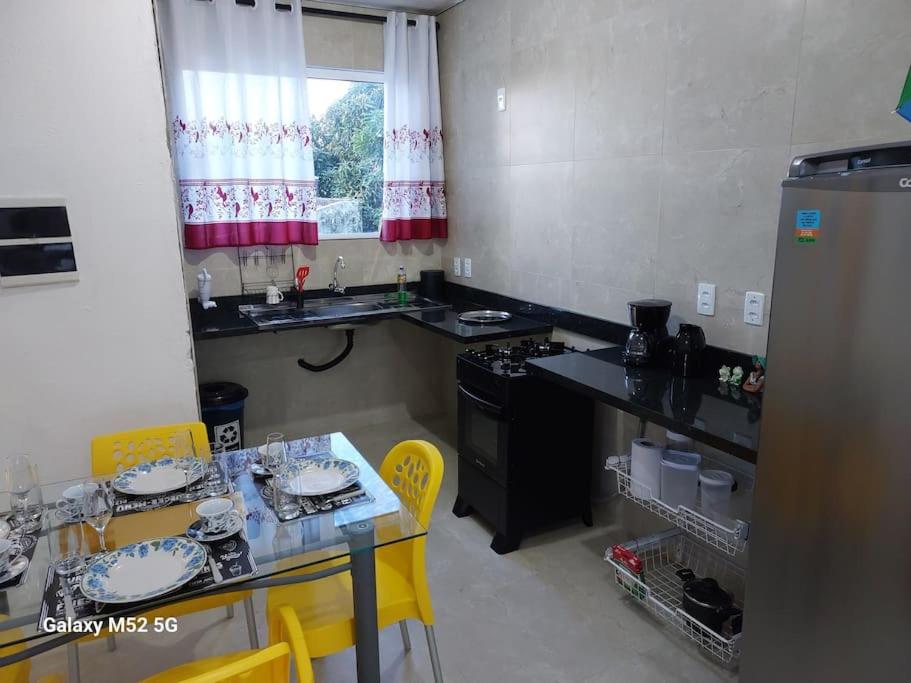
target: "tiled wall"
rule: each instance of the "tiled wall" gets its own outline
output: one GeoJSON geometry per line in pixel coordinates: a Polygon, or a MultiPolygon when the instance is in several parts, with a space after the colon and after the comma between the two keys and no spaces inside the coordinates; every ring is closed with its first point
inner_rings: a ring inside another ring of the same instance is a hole
{"type": "Polygon", "coordinates": [[[793,155],[824,149],[911,138],[911,127],[892,113],[908,67],[911,41],[911,4],[906,0],[467,0],[441,16],[439,39],[451,239],[443,248],[443,263],[451,279],[452,256],[472,257],[473,278],[463,283],[625,323],[627,300],[653,295],[672,300],[676,316],[704,326],[710,343],[747,352],[764,352],[768,328],[744,325],[742,308],[746,290],[771,291],[781,180],[793,155]],[[716,315],[711,318],[695,315],[696,282],[717,284],[716,315]],[[507,86],[507,112],[496,111],[496,88],[507,86]]]}
{"type": "MultiPolygon", "coordinates": [[[[421,269],[440,268],[442,243],[437,241],[426,241],[396,244],[382,244],[377,239],[331,240],[323,239],[318,247],[286,247],[286,264],[278,264],[280,279],[290,280],[293,276],[292,262],[298,265],[310,265],[311,275],[307,282],[307,289],[325,288],[329,283],[336,256],[343,255],[347,266],[338,279],[346,286],[394,282],[400,265],[405,265],[409,280],[416,280],[421,269]]],[[[383,25],[375,23],[308,16],[303,16],[303,24],[308,66],[383,71],[383,25]]],[[[184,252],[184,273],[187,292],[192,297],[197,295],[196,275],[204,266],[213,276],[212,296],[240,294],[242,278],[245,283],[269,281],[267,260],[261,257],[257,266],[252,257],[240,264],[237,249],[188,250],[184,252]]],[[[323,3],[307,2],[312,6],[353,12],[366,11],[348,6],[334,6],[323,3]]],[[[265,253],[267,248],[243,251],[265,253]]],[[[272,247],[273,252],[279,253],[279,247],[272,247]]]]}

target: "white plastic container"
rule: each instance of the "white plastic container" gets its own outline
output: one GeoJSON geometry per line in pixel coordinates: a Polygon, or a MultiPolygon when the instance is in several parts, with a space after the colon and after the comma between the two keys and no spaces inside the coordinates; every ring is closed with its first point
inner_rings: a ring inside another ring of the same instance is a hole
{"type": "Polygon", "coordinates": [[[630,475],[634,481],[631,485],[631,494],[637,498],[644,499],[660,499],[661,485],[661,461],[664,449],[661,445],[643,438],[632,441],[630,475]]]}
{"type": "Polygon", "coordinates": [[[695,452],[695,443],[693,438],[668,430],[666,432],[666,446],[668,450],[673,450],[691,452],[695,452]]]}
{"type": "Polygon", "coordinates": [[[701,504],[703,512],[707,513],[710,517],[715,515],[728,516],[731,496],[731,490],[734,483],[734,477],[729,472],[715,469],[702,470],[699,476],[701,495],[701,504]]]}
{"type": "Polygon", "coordinates": [[[664,453],[661,463],[661,501],[675,509],[681,505],[691,508],[695,507],[698,492],[700,455],[698,453],[669,450],[664,453]]]}

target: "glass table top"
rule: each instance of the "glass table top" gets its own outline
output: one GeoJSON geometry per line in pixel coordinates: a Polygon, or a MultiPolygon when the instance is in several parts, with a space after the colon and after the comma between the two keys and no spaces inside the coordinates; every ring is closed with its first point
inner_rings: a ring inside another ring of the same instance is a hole
{"type": "MultiPolygon", "coordinates": [[[[232,584],[242,591],[246,583],[307,567],[319,570],[319,565],[352,554],[348,544],[354,530],[360,531],[357,548],[375,548],[423,536],[427,532],[342,432],[287,441],[289,456],[296,458],[312,457],[327,453],[354,463],[360,469],[358,481],[373,499],[333,511],[318,513],[287,522],[279,522],[256,488],[249,464],[258,458],[257,447],[226,453],[229,475],[235,490],[230,496],[246,521],[245,534],[257,566],[257,574],[232,584]],[[373,526],[373,533],[363,533],[365,522],[373,526]]],[[[17,587],[0,590],[0,642],[8,645],[48,636],[37,628],[49,568],[60,555],[67,524],[54,507],[64,489],[84,480],[70,480],[42,484],[42,492],[47,512],[24,583],[17,587]]],[[[198,517],[194,510],[200,501],[115,516],[104,531],[109,551],[137,541],[166,536],[180,536],[198,517]]],[[[105,611],[105,616],[126,616],[141,613],[152,608],[206,595],[208,591],[204,589],[196,592],[166,595],[139,604],[125,605],[115,612],[105,611]]],[[[84,534],[91,553],[99,550],[97,533],[85,524],[84,534]]]]}

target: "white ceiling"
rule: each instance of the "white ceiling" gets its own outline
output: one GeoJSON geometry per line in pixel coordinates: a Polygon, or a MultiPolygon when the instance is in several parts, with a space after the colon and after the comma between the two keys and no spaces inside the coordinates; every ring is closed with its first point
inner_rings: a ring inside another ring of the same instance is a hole
{"type": "Polygon", "coordinates": [[[340,4],[387,10],[403,10],[415,13],[436,15],[463,1],[464,0],[330,0],[316,0],[320,2],[329,2],[329,4],[340,4]]]}

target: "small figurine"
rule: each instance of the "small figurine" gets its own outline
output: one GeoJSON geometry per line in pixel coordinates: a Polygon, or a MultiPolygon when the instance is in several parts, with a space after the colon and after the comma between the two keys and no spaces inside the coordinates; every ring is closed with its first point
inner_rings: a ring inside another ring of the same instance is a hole
{"type": "Polygon", "coordinates": [[[723,365],[719,371],[719,382],[723,384],[729,383],[731,378],[731,370],[729,366],[723,365]]]}
{"type": "Polygon", "coordinates": [[[744,372],[741,366],[737,366],[733,368],[729,382],[734,385],[739,387],[741,383],[743,376],[744,372]]]}
{"type": "Polygon", "coordinates": [[[765,357],[757,355],[753,357],[753,364],[754,368],[749,375],[743,385],[743,390],[752,393],[758,393],[763,391],[765,379],[765,371],[766,361],[765,357]]]}

